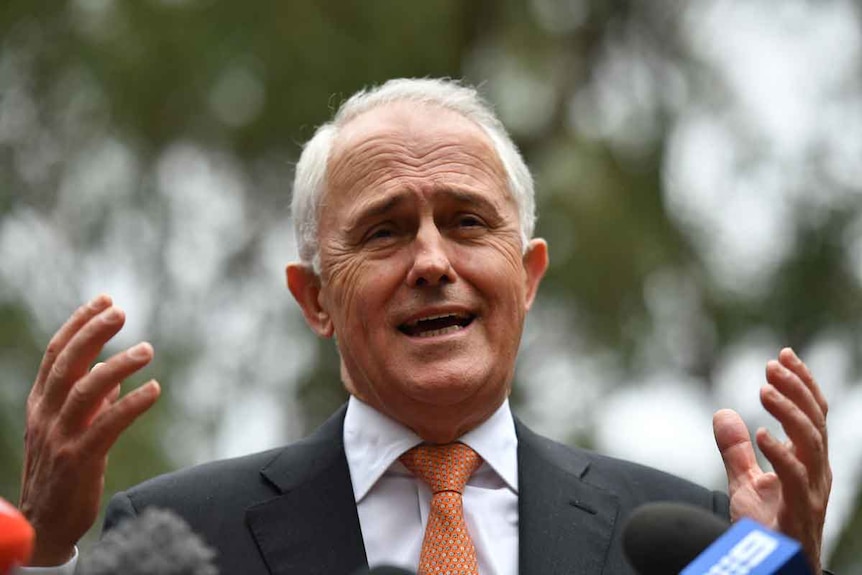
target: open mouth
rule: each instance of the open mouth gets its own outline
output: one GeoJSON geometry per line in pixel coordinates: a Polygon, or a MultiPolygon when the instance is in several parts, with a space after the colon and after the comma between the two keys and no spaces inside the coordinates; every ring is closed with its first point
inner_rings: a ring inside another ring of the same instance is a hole
{"type": "Polygon", "coordinates": [[[428,317],[408,322],[399,326],[398,329],[405,334],[412,337],[431,337],[443,335],[459,331],[467,327],[476,317],[471,314],[464,314],[454,313],[428,317]]]}

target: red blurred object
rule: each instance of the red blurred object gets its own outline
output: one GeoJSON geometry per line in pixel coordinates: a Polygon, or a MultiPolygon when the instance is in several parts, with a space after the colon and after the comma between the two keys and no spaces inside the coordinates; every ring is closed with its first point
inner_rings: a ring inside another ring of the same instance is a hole
{"type": "Polygon", "coordinates": [[[29,560],[33,547],[35,533],[32,527],[25,517],[12,505],[0,497],[0,574],[5,575],[10,572],[13,567],[24,564],[29,560]]]}

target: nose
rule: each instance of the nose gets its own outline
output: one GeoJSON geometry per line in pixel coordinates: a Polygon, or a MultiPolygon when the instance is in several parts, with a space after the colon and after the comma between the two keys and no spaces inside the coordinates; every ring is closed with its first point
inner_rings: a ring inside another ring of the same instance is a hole
{"type": "Polygon", "coordinates": [[[433,224],[421,226],[414,242],[413,260],[412,265],[407,277],[407,284],[412,287],[435,286],[454,282],[456,277],[446,250],[445,239],[440,233],[439,229],[433,224]]]}

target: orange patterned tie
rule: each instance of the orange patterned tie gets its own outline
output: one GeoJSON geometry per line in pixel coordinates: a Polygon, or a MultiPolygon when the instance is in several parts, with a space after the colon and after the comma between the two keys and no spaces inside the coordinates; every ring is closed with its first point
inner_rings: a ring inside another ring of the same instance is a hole
{"type": "Polygon", "coordinates": [[[478,575],[478,564],[474,544],[468,532],[463,513],[462,492],[469,478],[482,463],[480,456],[469,447],[459,442],[442,445],[420,445],[401,455],[400,460],[412,473],[423,481],[431,488],[433,495],[419,562],[418,575],[478,575]]]}

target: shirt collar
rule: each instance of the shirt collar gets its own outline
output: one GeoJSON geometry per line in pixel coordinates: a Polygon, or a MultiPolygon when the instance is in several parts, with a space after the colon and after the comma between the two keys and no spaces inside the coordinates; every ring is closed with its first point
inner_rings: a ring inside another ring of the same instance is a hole
{"type": "MultiPolygon", "coordinates": [[[[349,400],[344,423],[344,446],[356,502],[362,500],[378,480],[396,463],[399,456],[409,449],[421,443],[422,439],[408,428],[371,407],[352,395],[349,400]]],[[[469,446],[481,456],[484,461],[507,485],[513,492],[518,493],[517,460],[517,440],[514,423],[507,399],[486,421],[464,435],[458,440],[469,446]]]]}

